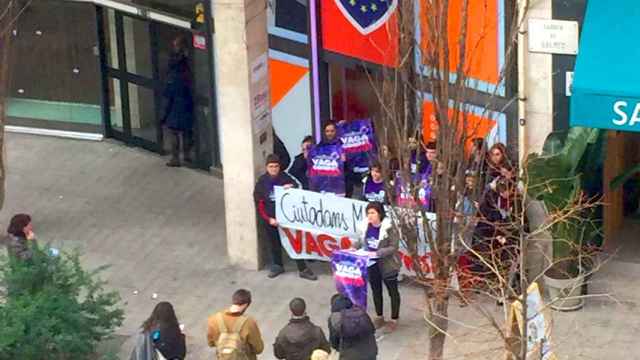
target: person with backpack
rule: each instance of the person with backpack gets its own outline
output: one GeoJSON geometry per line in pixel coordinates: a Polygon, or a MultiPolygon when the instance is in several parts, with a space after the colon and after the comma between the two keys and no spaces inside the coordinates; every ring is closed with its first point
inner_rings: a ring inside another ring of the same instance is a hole
{"type": "Polygon", "coordinates": [[[321,328],[312,323],[306,313],[306,302],[301,298],[295,298],[288,304],[292,314],[292,318],[289,322],[279,333],[274,344],[274,354],[276,358],[288,360],[309,360],[314,351],[319,349],[330,352],[331,348],[321,328]]]}
{"type": "Polygon", "coordinates": [[[183,360],[186,355],[186,344],[185,337],[180,328],[173,306],[168,302],[161,302],[156,305],[149,318],[142,323],[141,330],[136,340],[136,345],[130,356],[130,360],[155,360],[159,358],[169,360],[183,360]]]}
{"type": "Polygon", "coordinates": [[[341,294],[335,294],[331,299],[331,314],[328,321],[331,346],[336,350],[340,352],[339,360],[373,360],[377,359],[378,351],[375,335],[375,328],[371,319],[365,310],[353,304],[349,298],[341,294]]]}
{"type": "Polygon", "coordinates": [[[232,297],[232,304],[227,310],[221,311],[209,317],[208,324],[207,340],[210,347],[216,347],[217,353],[217,360],[256,360],[258,354],[262,353],[264,349],[264,344],[261,333],[256,322],[252,317],[244,315],[250,305],[252,300],[250,291],[243,289],[236,290],[232,297]]]}

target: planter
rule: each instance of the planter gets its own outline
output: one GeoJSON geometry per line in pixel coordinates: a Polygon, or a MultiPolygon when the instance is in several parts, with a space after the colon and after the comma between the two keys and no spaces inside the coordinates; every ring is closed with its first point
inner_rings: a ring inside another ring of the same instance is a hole
{"type": "Polygon", "coordinates": [[[549,305],[552,309],[560,311],[573,311],[581,309],[584,305],[584,299],[580,297],[582,294],[584,281],[584,276],[580,275],[576,278],[562,279],[557,279],[550,277],[545,274],[544,277],[544,282],[548,292],[550,299],[553,303],[549,305]]]}

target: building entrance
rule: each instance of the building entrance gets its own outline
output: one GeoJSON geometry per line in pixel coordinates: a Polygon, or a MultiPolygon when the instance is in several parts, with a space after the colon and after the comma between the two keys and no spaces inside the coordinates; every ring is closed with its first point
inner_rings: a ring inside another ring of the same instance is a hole
{"type": "Polygon", "coordinates": [[[161,21],[155,21],[145,9],[133,6],[120,9],[96,6],[102,83],[102,113],[105,135],[161,154],[172,152],[178,137],[179,151],[183,157],[191,159],[196,167],[207,169],[218,164],[217,139],[212,56],[211,48],[212,40],[208,32],[193,31],[189,20],[162,14],[161,21]],[[182,130],[177,132],[168,128],[182,130]]]}

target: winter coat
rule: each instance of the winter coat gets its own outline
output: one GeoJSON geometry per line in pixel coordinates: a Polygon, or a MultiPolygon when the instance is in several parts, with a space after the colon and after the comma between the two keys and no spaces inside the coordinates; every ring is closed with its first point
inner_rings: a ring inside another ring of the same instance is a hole
{"type": "Polygon", "coordinates": [[[32,248],[37,245],[36,239],[29,240],[24,237],[14,236],[16,235],[8,234],[6,241],[6,246],[8,254],[20,260],[28,260],[32,258],[33,254],[32,248]]]}
{"type": "Polygon", "coordinates": [[[194,105],[191,84],[191,74],[188,57],[182,54],[173,54],[169,62],[169,69],[167,83],[164,93],[167,102],[163,121],[169,129],[179,131],[185,131],[193,129],[193,109],[194,105]]]}
{"type": "Polygon", "coordinates": [[[240,316],[245,316],[247,319],[240,332],[240,336],[247,346],[250,352],[249,357],[250,360],[257,360],[257,355],[262,353],[264,349],[264,345],[261,333],[254,318],[244,315],[225,311],[214,314],[208,318],[208,330],[207,334],[208,344],[211,347],[215,347],[221,334],[221,331],[218,326],[218,322],[217,318],[219,314],[223,314],[223,320],[228,331],[231,331],[234,327],[240,316]]]}
{"type": "Polygon", "coordinates": [[[254,189],[254,200],[261,219],[267,223],[269,218],[275,218],[276,215],[275,210],[276,209],[274,187],[277,186],[282,186],[290,184],[297,188],[297,184],[295,180],[285,172],[280,172],[276,177],[272,177],[267,173],[263,174],[258,180],[254,189]]]}
{"type": "Polygon", "coordinates": [[[363,318],[361,323],[368,323],[367,329],[372,329],[371,333],[355,338],[342,338],[342,310],[351,309],[353,306],[349,300],[341,301],[341,299],[332,304],[330,317],[328,323],[331,344],[333,348],[340,352],[339,360],[375,360],[377,357],[378,349],[375,337],[375,329],[369,316],[365,311],[361,311],[363,318]]]}
{"type": "Polygon", "coordinates": [[[156,329],[150,334],[155,347],[163,356],[166,360],[183,360],[186,355],[186,344],[184,335],[179,328],[173,329],[156,329]]]}
{"type": "Polygon", "coordinates": [[[289,323],[279,333],[274,344],[274,354],[276,358],[290,360],[308,360],[311,356],[314,350],[321,349],[330,353],[331,350],[330,345],[326,338],[324,333],[321,328],[315,325],[310,320],[308,316],[300,318],[292,318],[289,323]]]}
{"type": "Polygon", "coordinates": [[[300,153],[302,154],[297,155],[288,171],[288,173],[298,180],[303,190],[304,189],[309,189],[309,180],[307,174],[307,159],[305,159],[304,154],[300,153]]]}
{"type": "MultiPolygon", "coordinates": [[[[399,234],[393,227],[390,218],[384,218],[381,224],[378,240],[379,240],[378,250],[376,252],[376,256],[378,257],[377,264],[380,268],[383,278],[393,277],[397,275],[401,267],[401,263],[399,253],[399,234]]],[[[363,221],[358,229],[359,239],[352,245],[357,249],[367,249],[366,234],[369,223],[368,221],[363,221]]]]}

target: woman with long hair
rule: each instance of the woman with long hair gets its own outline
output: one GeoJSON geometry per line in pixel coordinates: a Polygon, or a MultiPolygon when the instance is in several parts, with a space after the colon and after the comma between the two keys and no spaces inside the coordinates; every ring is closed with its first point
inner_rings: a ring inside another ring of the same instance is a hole
{"type": "Polygon", "coordinates": [[[186,350],[185,337],[180,328],[173,306],[168,302],[160,302],[156,306],[148,319],[143,322],[141,326],[141,331],[138,335],[136,345],[130,357],[130,360],[157,360],[159,354],[167,360],[183,360],[186,355],[186,350]]]}
{"type": "Polygon", "coordinates": [[[507,149],[505,145],[501,143],[496,143],[489,149],[486,169],[487,173],[487,183],[490,184],[491,188],[495,188],[496,183],[500,178],[508,181],[513,181],[514,175],[514,170],[507,154],[507,149]]]}
{"type": "Polygon", "coordinates": [[[8,227],[6,245],[9,256],[11,256],[21,260],[28,260],[34,255],[32,250],[33,246],[37,244],[33,230],[31,215],[25,214],[18,214],[13,216],[8,227]]]}

